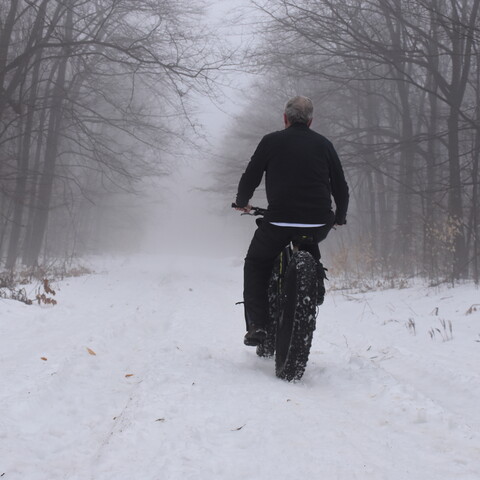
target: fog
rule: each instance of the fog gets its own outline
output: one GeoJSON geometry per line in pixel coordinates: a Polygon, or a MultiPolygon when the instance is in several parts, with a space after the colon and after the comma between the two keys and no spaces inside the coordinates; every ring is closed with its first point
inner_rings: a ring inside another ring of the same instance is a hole
{"type": "MultiPolygon", "coordinates": [[[[288,98],[301,93],[314,100],[314,128],[332,141],[340,156],[352,194],[347,226],[332,233],[323,247],[336,271],[348,275],[390,278],[424,276],[435,282],[479,277],[480,75],[478,9],[474,0],[448,5],[432,1],[373,0],[367,10],[363,2],[252,1],[243,0],[156,2],[125,0],[115,2],[44,1],[39,9],[35,2],[0,0],[2,54],[0,58],[0,262],[9,269],[92,255],[176,251],[190,255],[243,255],[255,224],[230,209],[240,176],[261,137],[282,127],[282,108],[288,98]]],[[[262,185],[251,202],[266,205],[262,185]]]]}
{"type": "MultiPolygon", "coordinates": [[[[245,92],[254,81],[256,76],[253,71],[243,70],[243,66],[231,65],[219,73],[214,96],[199,94],[194,97],[195,107],[193,117],[199,122],[197,144],[193,149],[188,145],[179,145],[179,155],[169,161],[171,174],[149,186],[145,192],[146,207],[142,215],[145,220],[141,239],[138,244],[138,249],[151,253],[171,251],[193,256],[243,256],[255,227],[253,219],[243,218],[229,206],[235,200],[236,190],[231,190],[229,194],[219,190],[216,177],[219,163],[225,162],[221,148],[226,137],[232,135],[231,129],[235,118],[245,106],[245,92]]],[[[240,52],[252,43],[252,32],[255,16],[250,0],[221,0],[210,2],[206,14],[206,20],[228,49],[240,52]]],[[[252,144],[250,151],[244,151],[243,165],[246,165],[256,146],[252,144]]],[[[264,195],[258,195],[265,206],[264,195]]]]}

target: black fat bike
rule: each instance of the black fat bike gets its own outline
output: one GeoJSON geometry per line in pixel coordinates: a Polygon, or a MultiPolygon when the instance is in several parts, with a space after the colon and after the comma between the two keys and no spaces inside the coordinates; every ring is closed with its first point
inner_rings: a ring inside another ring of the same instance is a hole
{"type": "MultiPolygon", "coordinates": [[[[256,347],[256,354],[261,357],[275,357],[275,366],[276,376],[287,381],[295,381],[301,379],[304,373],[308,360],[314,332],[316,327],[317,308],[319,291],[318,284],[320,277],[324,278],[323,266],[318,266],[310,252],[301,249],[315,241],[313,237],[303,235],[294,238],[290,245],[286,246],[275,261],[268,287],[269,319],[266,329],[267,333],[265,341],[256,347]]],[[[253,206],[250,215],[263,216],[267,210],[253,206]]]]}

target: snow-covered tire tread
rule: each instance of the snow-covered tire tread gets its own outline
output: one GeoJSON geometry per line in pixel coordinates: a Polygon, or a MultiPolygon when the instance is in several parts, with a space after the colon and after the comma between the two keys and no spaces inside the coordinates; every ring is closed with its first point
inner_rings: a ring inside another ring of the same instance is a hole
{"type": "Polygon", "coordinates": [[[316,309],[317,280],[315,260],[308,252],[300,251],[293,254],[287,269],[284,281],[284,288],[281,311],[278,320],[276,339],[276,377],[290,381],[301,380],[307,364],[316,323],[317,307],[316,309]]]}

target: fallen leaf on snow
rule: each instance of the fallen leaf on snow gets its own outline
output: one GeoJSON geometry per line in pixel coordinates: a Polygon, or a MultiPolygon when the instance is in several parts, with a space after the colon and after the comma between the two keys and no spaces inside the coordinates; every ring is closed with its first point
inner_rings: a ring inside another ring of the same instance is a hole
{"type": "Polygon", "coordinates": [[[239,431],[244,427],[245,427],[246,424],[243,425],[237,428],[230,430],[233,431],[239,431]]]}
{"type": "Polygon", "coordinates": [[[87,347],[86,349],[89,354],[95,356],[96,354],[93,350],[87,347]]]}
{"type": "Polygon", "coordinates": [[[47,361],[47,358],[45,357],[41,357],[41,360],[46,361],[47,361]]]}
{"type": "Polygon", "coordinates": [[[126,378],[134,376],[134,374],[126,374],[125,376],[126,378]]]}

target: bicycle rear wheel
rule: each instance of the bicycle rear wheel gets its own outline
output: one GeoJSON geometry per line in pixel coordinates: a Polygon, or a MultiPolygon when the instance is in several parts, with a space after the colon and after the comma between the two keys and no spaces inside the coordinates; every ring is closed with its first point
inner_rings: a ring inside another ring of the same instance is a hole
{"type": "Polygon", "coordinates": [[[316,305],[317,283],[316,267],[314,259],[308,252],[300,251],[293,254],[287,269],[284,282],[282,306],[277,319],[276,344],[275,343],[276,356],[275,360],[277,377],[290,381],[300,379],[303,375],[308,361],[313,335],[316,325],[316,305]]]}

